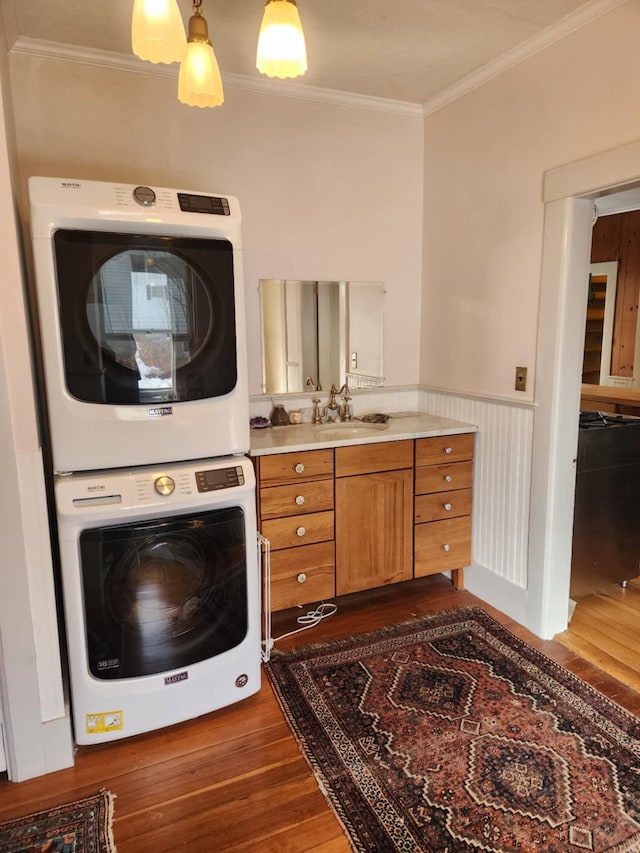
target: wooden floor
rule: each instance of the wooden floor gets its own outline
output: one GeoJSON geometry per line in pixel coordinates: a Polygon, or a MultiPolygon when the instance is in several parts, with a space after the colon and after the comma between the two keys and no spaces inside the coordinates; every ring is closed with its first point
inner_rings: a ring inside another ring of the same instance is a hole
{"type": "MultiPolygon", "coordinates": [[[[260,693],[237,705],[178,726],[107,745],[81,748],[75,767],[19,784],[0,781],[0,821],[92,793],[105,786],[116,795],[114,829],[118,853],[170,853],[182,848],[192,853],[223,853],[228,850],[267,853],[348,853],[349,845],[299,751],[265,678],[260,693]]],[[[310,631],[277,643],[278,648],[341,637],[438,611],[478,604],[518,635],[640,717],[640,695],[575,655],[558,642],[543,642],[464,591],[456,592],[442,575],[338,600],[339,612],[310,631]]],[[[274,623],[275,637],[297,626],[290,614],[274,623]]]]}
{"type": "Polygon", "coordinates": [[[577,599],[576,606],[567,631],[557,635],[556,639],[574,652],[636,690],[640,692],[640,580],[629,581],[629,587],[623,588],[615,583],[591,594],[577,599]]]}

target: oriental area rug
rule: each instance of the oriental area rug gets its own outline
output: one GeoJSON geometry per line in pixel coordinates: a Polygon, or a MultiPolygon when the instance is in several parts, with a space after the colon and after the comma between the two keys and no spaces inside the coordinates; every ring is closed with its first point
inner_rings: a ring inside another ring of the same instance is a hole
{"type": "Polygon", "coordinates": [[[266,669],[275,693],[322,790],[342,824],[354,850],[381,853],[461,853],[468,850],[495,853],[640,853],[640,721],[511,633],[477,607],[443,613],[327,645],[274,653],[266,669]]]}
{"type": "Polygon", "coordinates": [[[113,794],[103,790],[97,794],[69,803],[31,814],[0,824],[0,853],[117,853],[112,834],[113,794]]]}

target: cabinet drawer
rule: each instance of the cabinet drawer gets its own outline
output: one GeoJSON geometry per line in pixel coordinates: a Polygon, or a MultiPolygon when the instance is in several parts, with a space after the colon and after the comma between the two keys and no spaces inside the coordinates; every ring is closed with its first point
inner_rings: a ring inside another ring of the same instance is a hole
{"type": "Polygon", "coordinates": [[[276,611],[320,600],[333,598],[335,594],[334,567],[334,542],[324,542],[300,548],[291,548],[271,553],[271,610],[276,611]]]}
{"type": "Polygon", "coordinates": [[[260,490],[260,513],[262,519],[316,512],[333,509],[334,501],[333,480],[318,480],[320,481],[303,482],[290,485],[276,486],[260,490]]]}
{"type": "Polygon", "coordinates": [[[471,488],[473,472],[473,461],[427,466],[416,469],[415,491],[417,495],[428,493],[471,488]]]}
{"type": "Polygon", "coordinates": [[[456,517],[470,515],[472,510],[472,488],[430,494],[418,495],[415,500],[415,523],[427,522],[456,517]]]}
{"type": "Polygon", "coordinates": [[[471,516],[450,519],[417,525],[415,529],[415,546],[414,569],[415,578],[444,571],[466,567],[471,564],[471,516]]]}
{"type": "Polygon", "coordinates": [[[326,511],[269,520],[265,520],[262,524],[262,535],[270,540],[272,550],[294,547],[334,539],[334,511],[326,511]]]}
{"type": "Polygon", "coordinates": [[[473,459],[474,433],[464,434],[448,435],[416,440],[416,467],[447,462],[454,462],[473,459]]]}
{"type": "Polygon", "coordinates": [[[342,447],[335,448],[335,459],[336,477],[340,477],[393,470],[413,468],[413,440],[394,441],[342,447]]]}
{"type": "Polygon", "coordinates": [[[314,451],[306,451],[262,456],[258,457],[259,481],[261,486],[270,486],[296,482],[314,480],[333,477],[333,449],[323,449],[314,451]]]}

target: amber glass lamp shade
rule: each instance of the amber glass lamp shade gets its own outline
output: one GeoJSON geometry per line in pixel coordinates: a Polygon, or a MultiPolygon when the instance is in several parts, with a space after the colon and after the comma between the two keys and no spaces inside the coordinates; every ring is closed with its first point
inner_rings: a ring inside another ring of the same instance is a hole
{"type": "Polygon", "coordinates": [[[295,0],[267,0],[258,41],[256,66],[259,71],[269,77],[292,78],[305,74],[307,68],[306,44],[295,0]]]}
{"type": "Polygon", "coordinates": [[[208,36],[208,29],[206,21],[197,9],[195,14],[190,18],[186,55],[180,66],[178,86],[178,99],[189,106],[208,107],[215,107],[224,103],[224,96],[221,76],[216,58],[208,36]]]}
{"type": "Polygon", "coordinates": [[[184,58],[186,47],[186,39],[185,30],[176,0],[135,0],[132,21],[132,45],[133,53],[142,59],[154,63],[167,63],[179,62],[184,58]]]}

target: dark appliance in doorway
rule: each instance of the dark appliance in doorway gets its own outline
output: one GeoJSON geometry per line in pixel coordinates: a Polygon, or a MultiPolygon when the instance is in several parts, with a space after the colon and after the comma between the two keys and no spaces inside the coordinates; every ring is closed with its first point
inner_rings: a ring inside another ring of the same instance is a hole
{"type": "Polygon", "coordinates": [[[580,417],[577,463],[570,592],[570,598],[575,599],[616,583],[623,583],[640,575],[640,419],[613,415],[600,412],[581,412],[580,417]]]}

